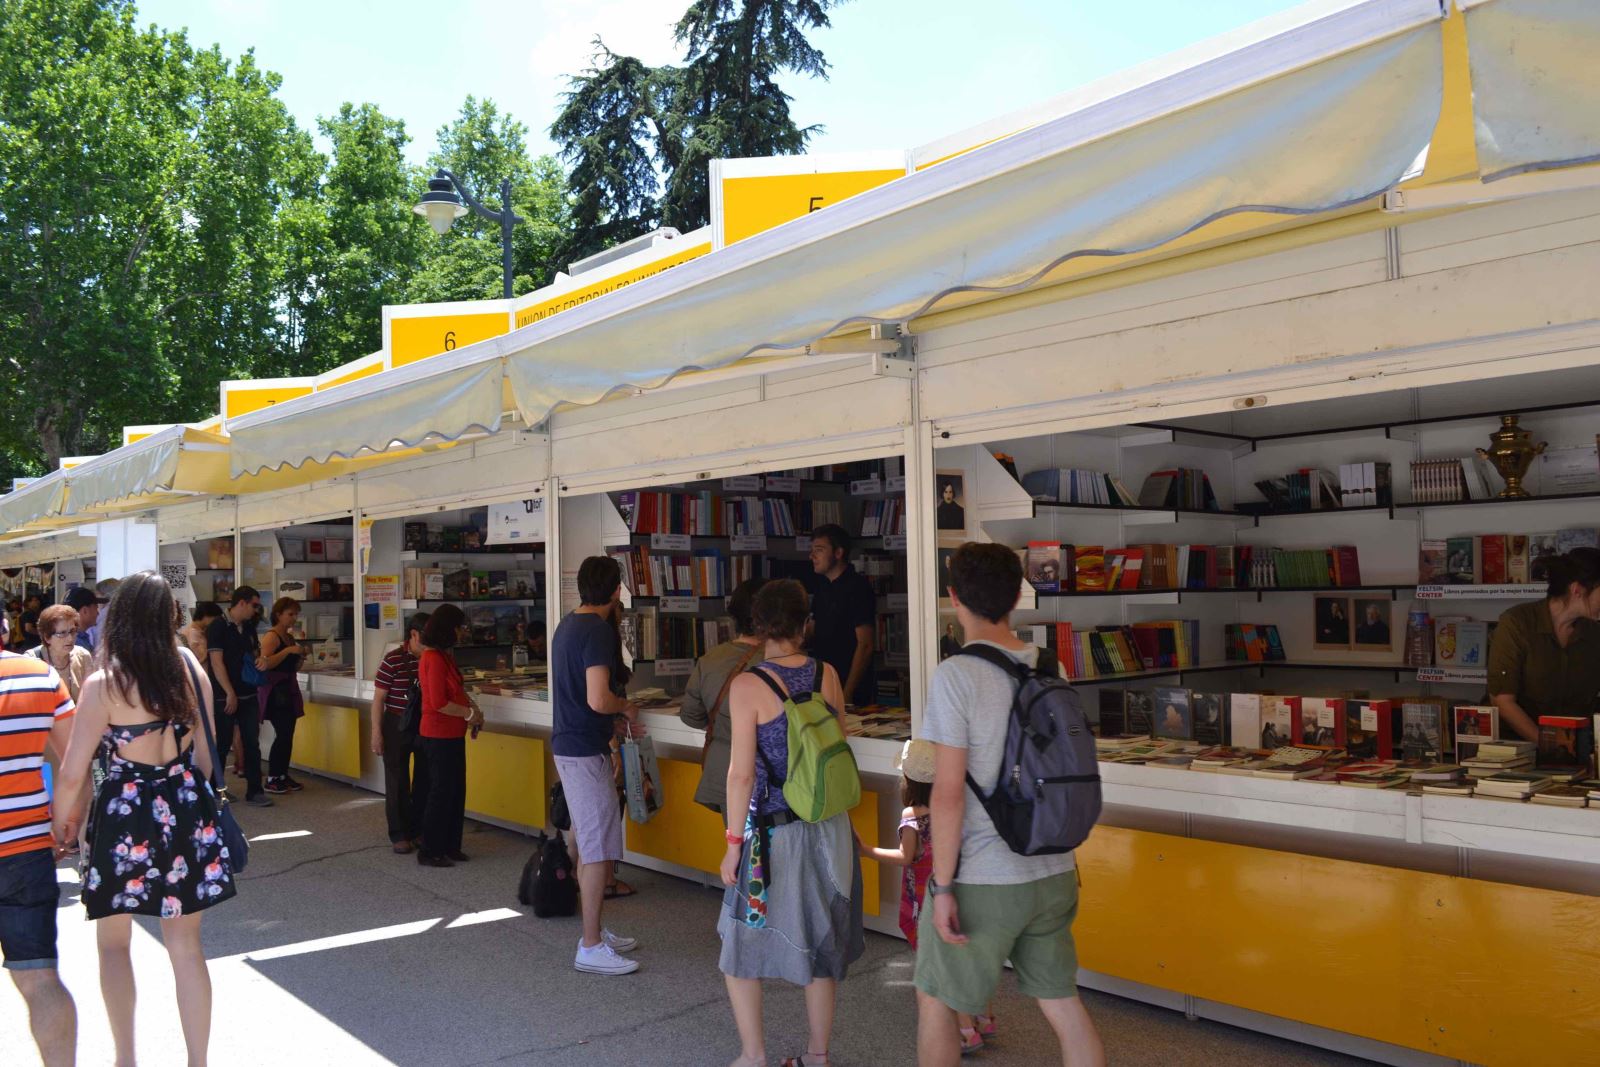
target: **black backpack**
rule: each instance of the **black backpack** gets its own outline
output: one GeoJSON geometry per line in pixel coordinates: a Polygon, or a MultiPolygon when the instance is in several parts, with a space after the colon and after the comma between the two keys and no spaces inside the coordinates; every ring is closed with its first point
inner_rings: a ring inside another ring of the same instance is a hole
{"type": "Polygon", "coordinates": [[[576,913],[578,891],[574,866],[559,830],[552,838],[540,833],[535,839],[535,851],[523,869],[518,892],[519,902],[532,908],[536,917],[571,917],[576,913]]]}
{"type": "MultiPolygon", "coordinates": [[[[1027,856],[1065,853],[1082,844],[1097,821],[1103,804],[1094,738],[1075,689],[1054,674],[1023,665],[999,649],[983,644],[968,644],[959,654],[973,656],[1003,669],[1017,684],[1009,718],[999,779],[987,794],[968,772],[966,780],[990,816],[1000,836],[1014,852],[1027,856]]],[[[1041,660],[1041,667],[1055,666],[1041,660]]]]}

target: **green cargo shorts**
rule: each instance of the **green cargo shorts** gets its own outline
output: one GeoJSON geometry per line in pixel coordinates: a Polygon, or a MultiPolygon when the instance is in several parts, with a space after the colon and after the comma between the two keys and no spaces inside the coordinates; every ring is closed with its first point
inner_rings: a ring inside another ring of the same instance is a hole
{"type": "Polygon", "coordinates": [[[1076,997],[1077,956],[1071,928],[1077,910],[1078,888],[1075,871],[1015,885],[970,885],[957,882],[955,888],[961,931],[969,938],[965,945],[944,943],[934,927],[931,897],[920,917],[914,982],[917,988],[957,1011],[977,1015],[987,1010],[1008,958],[1016,972],[1021,993],[1038,1000],[1076,997]]]}

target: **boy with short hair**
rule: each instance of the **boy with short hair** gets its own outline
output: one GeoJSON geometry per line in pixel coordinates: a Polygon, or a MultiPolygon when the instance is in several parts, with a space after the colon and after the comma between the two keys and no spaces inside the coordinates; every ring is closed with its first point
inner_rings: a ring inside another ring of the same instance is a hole
{"type": "MultiPolygon", "coordinates": [[[[1013,852],[998,832],[977,795],[965,784],[968,772],[981,788],[992,791],[1000,773],[1016,682],[999,667],[973,656],[955,655],[939,664],[932,677],[922,736],[935,745],[934,783],[930,806],[934,861],[921,919],[915,976],[919,1007],[918,1051],[920,1067],[955,1067],[961,1054],[956,1011],[975,1014],[985,1011],[1009,957],[1023,993],[1035,998],[1060,1042],[1062,1062],[1076,1066],[1104,1064],[1102,1043],[1076,992],[1077,959],[1071,929],[1079,898],[1072,854],[1026,856],[1013,852]]],[[[1020,594],[1023,574],[1016,552],[1001,544],[967,543],[955,552],[950,564],[950,596],[968,643],[985,642],[1031,668],[1038,666],[1038,649],[1017,639],[1009,620],[1020,594]]]]}

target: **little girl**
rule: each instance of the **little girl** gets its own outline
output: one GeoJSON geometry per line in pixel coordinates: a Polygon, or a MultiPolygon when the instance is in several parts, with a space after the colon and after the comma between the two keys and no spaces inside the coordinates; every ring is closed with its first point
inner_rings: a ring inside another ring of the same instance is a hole
{"type": "MultiPolygon", "coordinates": [[[[934,748],[931,742],[919,739],[906,742],[896,760],[896,767],[902,772],[901,797],[904,808],[899,826],[897,849],[886,849],[861,846],[861,856],[904,868],[898,925],[914,951],[917,946],[917,928],[933,863],[929,810],[934,768],[934,748]]],[[[993,1039],[996,1032],[991,1006],[990,1014],[975,1017],[958,1012],[963,1056],[982,1049],[985,1039],[993,1039]]]]}

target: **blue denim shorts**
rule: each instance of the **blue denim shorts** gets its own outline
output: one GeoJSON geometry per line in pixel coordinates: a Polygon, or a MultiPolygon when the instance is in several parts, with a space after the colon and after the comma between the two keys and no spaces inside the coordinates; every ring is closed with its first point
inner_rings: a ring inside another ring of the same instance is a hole
{"type": "Polygon", "coordinates": [[[12,970],[57,968],[57,916],[59,892],[53,855],[50,849],[39,849],[11,856],[0,857],[0,952],[4,958],[4,968],[12,970]]]}

